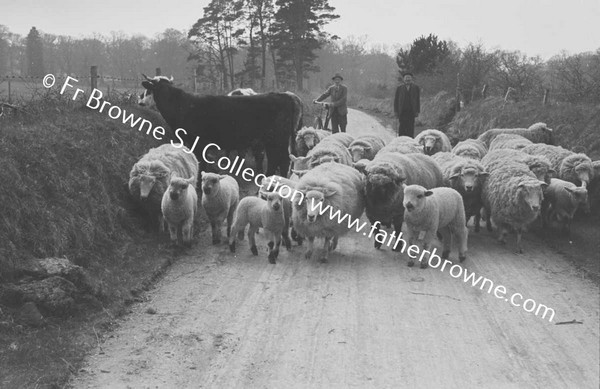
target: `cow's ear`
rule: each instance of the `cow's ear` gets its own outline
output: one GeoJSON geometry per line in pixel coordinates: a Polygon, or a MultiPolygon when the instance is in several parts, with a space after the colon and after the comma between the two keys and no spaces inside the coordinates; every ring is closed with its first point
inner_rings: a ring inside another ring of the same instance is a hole
{"type": "Polygon", "coordinates": [[[153,88],[153,84],[151,82],[147,81],[143,81],[142,84],[143,87],[149,90],[152,90],[153,88]]]}

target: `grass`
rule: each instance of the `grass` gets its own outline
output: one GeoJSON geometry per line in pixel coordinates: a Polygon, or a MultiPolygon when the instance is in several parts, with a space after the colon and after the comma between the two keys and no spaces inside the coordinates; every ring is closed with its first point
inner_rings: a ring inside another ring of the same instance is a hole
{"type": "MultiPolygon", "coordinates": [[[[159,144],[153,137],[126,127],[102,113],[89,109],[52,91],[46,91],[41,100],[20,101],[21,111],[6,110],[0,121],[0,178],[5,184],[0,187],[0,283],[13,282],[19,278],[19,265],[23,260],[34,257],[65,256],[88,271],[104,283],[107,294],[99,307],[80,306],[80,311],[68,318],[47,317],[45,327],[35,329],[20,325],[17,308],[0,305],[0,387],[60,387],[70,373],[77,369],[83,357],[113,323],[115,318],[126,310],[126,305],[135,300],[136,291],[146,285],[145,281],[160,273],[174,257],[173,252],[157,241],[155,226],[141,215],[130,199],[127,189],[130,168],[148,149],[159,144]]],[[[113,104],[149,120],[155,125],[165,125],[159,114],[141,109],[125,100],[112,100],[113,104]]]]}
{"type": "Polygon", "coordinates": [[[555,102],[544,106],[539,102],[524,101],[520,102],[506,102],[500,97],[491,97],[486,99],[472,103],[459,112],[452,121],[447,132],[454,142],[468,138],[474,138],[486,130],[492,128],[507,128],[528,127],[535,122],[544,122],[555,131],[555,139],[557,144],[574,151],[585,153],[593,159],[600,159],[600,135],[597,130],[600,126],[600,107],[596,105],[579,103],[578,104],[555,102]]]}

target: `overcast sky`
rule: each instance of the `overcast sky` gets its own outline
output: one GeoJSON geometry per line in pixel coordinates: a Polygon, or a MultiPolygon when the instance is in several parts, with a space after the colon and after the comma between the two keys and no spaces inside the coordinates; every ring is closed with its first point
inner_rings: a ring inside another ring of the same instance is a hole
{"type": "MultiPolygon", "coordinates": [[[[328,0],[341,18],[327,26],[328,32],[346,38],[350,36],[361,37],[366,36],[369,43],[382,43],[392,47],[398,45],[407,45],[419,36],[433,33],[442,39],[456,41],[461,48],[472,42],[481,42],[489,49],[519,50],[529,55],[539,55],[546,59],[565,50],[571,54],[600,49],[600,0],[426,0],[328,0]]],[[[89,36],[96,32],[107,35],[112,31],[122,31],[128,34],[140,34],[151,37],[169,27],[187,31],[202,14],[202,10],[210,0],[183,1],[175,0],[166,1],[150,0],[141,1],[111,0],[86,1],[82,0],[0,0],[0,23],[8,27],[11,31],[25,36],[31,27],[35,26],[44,32],[60,35],[89,36]]]]}

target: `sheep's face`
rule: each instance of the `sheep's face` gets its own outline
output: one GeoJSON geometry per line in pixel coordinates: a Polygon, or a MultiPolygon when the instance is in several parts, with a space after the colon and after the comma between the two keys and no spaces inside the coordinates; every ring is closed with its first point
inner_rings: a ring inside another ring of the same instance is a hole
{"type": "Polygon", "coordinates": [[[268,207],[272,210],[277,212],[281,212],[283,208],[282,207],[282,197],[276,192],[264,192],[265,195],[268,207]]]}
{"type": "Polygon", "coordinates": [[[534,174],[538,180],[546,182],[548,185],[550,182],[551,176],[551,172],[555,172],[546,166],[538,164],[532,164],[534,165],[530,165],[530,171],[534,173],[534,174]]]}
{"type": "Polygon", "coordinates": [[[386,175],[380,174],[370,174],[367,180],[366,187],[366,196],[374,203],[388,203],[394,199],[398,193],[403,180],[401,178],[396,182],[386,175]]]}
{"type": "Polygon", "coordinates": [[[351,153],[353,162],[357,162],[362,159],[365,158],[365,152],[368,150],[364,147],[360,146],[353,146],[349,148],[349,152],[351,153]]]}
{"type": "Polygon", "coordinates": [[[301,171],[302,170],[306,170],[309,168],[309,164],[310,156],[298,157],[295,156],[291,154],[289,156],[292,163],[292,169],[295,170],[301,171]]]}
{"type": "Polygon", "coordinates": [[[309,150],[313,149],[318,143],[318,139],[315,133],[307,133],[303,135],[303,139],[305,144],[309,150]]]}
{"type": "Polygon", "coordinates": [[[436,143],[438,139],[436,136],[430,135],[428,135],[423,137],[419,142],[423,145],[425,154],[429,155],[433,154],[435,149],[436,143]]]}
{"type": "Polygon", "coordinates": [[[584,187],[589,183],[590,179],[590,170],[591,172],[590,166],[586,163],[582,163],[575,167],[575,171],[579,179],[584,187]]]}
{"type": "Polygon", "coordinates": [[[306,204],[305,208],[306,212],[306,221],[309,223],[316,223],[319,217],[322,212],[318,211],[324,211],[326,206],[324,203],[326,199],[336,193],[336,191],[325,188],[319,188],[318,190],[316,189],[309,190],[306,194],[304,198],[306,204]]]}
{"type": "Polygon", "coordinates": [[[157,178],[151,175],[141,175],[140,178],[140,198],[144,199],[148,197],[154,186],[157,178]]]}
{"type": "Polygon", "coordinates": [[[587,212],[589,211],[588,194],[586,187],[578,187],[574,188],[566,187],[564,189],[567,191],[572,199],[573,204],[579,207],[581,206],[584,211],[587,212]]]}
{"type": "Polygon", "coordinates": [[[462,188],[466,193],[472,193],[481,186],[481,180],[488,176],[488,172],[479,172],[478,168],[470,167],[464,167],[449,178],[452,180],[458,180],[458,186],[462,188]]]}
{"type": "Polygon", "coordinates": [[[220,180],[226,177],[225,175],[221,175],[214,173],[210,173],[202,172],[202,190],[205,195],[215,195],[218,193],[220,186],[220,180]]]}
{"type": "Polygon", "coordinates": [[[456,150],[455,155],[460,156],[464,158],[474,159],[476,160],[480,160],[481,158],[480,152],[474,149],[462,148],[456,150]]]}
{"type": "Polygon", "coordinates": [[[413,212],[419,212],[425,207],[426,203],[426,198],[434,193],[421,186],[417,185],[409,185],[404,188],[404,194],[403,205],[406,211],[410,213],[413,212]]]}
{"type": "Polygon", "coordinates": [[[181,198],[184,197],[190,184],[188,180],[180,177],[172,177],[170,183],[168,190],[169,196],[172,200],[176,201],[181,198]]]}
{"type": "Polygon", "coordinates": [[[540,212],[541,205],[543,198],[543,189],[548,185],[542,181],[538,181],[538,184],[525,183],[521,183],[518,187],[517,195],[523,205],[524,205],[531,211],[535,213],[540,212]]]}

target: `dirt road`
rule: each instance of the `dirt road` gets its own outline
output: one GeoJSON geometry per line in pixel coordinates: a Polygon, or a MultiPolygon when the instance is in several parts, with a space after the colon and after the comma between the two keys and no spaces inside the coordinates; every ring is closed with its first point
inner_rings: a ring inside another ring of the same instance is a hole
{"type": "MultiPolygon", "coordinates": [[[[249,251],[247,239],[239,244],[235,257],[225,245],[213,247],[206,232],[189,255],[180,258],[164,277],[109,338],[88,359],[83,371],[69,383],[75,388],[136,388],[149,387],[172,388],[502,388],[599,388],[599,287],[581,277],[567,261],[532,237],[526,235],[523,255],[513,254],[514,236],[505,247],[498,244],[494,236],[484,231],[476,234],[470,230],[468,259],[463,265],[468,270],[506,287],[507,296],[517,292],[530,299],[556,310],[552,323],[506,301],[451,276],[447,270],[410,268],[406,266],[407,257],[386,249],[375,251],[371,240],[356,232],[344,237],[326,265],[303,257],[304,248],[295,246],[291,252],[283,250],[276,265],[268,264],[265,246],[256,258],[249,251]],[[583,324],[555,324],[575,319],[583,324]]],[[[348,130],[353,135],[376,132],[391,138],[391,133],[367,115],[351,109],[348,130]]]]}

